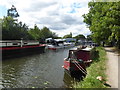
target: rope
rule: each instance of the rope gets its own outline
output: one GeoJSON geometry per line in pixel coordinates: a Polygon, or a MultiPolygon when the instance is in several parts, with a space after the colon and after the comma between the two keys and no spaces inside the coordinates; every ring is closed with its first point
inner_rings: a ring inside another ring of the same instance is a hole
{"type": "Polygon", "coordinates": [[[85,75],[87,74],[85,70],[84,72],[84,68],[83,71],[80,67],[82,66],[79,67],[75,62],[75,64],[78,68],[81,72],[82,71],[85,75]]]}
{"type": "Polygon", "coordinates": [[[76,61],[75,61],[77,65],[82,68],[82,70],[87,74],[86,70],[83,68],[81,67],[83,66],[79,66],[81,65],[76,61]]]}
{"type": "MultiPolygon", "coordinates": [[[[86,76],[87,72],[79,64],[78,62],[75,61],[75,65],[78,67],[79,70],[81,70],[86,76]],[[81,68],[80,67],[81,67],[81,68]],[[82,68],[82,69],[81,69],[82,68]]],[[[76,55],[74,54],[74,52],[72,52],[72,54],[74,58],[77,59],[76,55]]]]}

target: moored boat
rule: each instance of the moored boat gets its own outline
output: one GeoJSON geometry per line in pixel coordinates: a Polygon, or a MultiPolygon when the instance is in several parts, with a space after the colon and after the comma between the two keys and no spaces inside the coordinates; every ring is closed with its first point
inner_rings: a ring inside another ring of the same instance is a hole
{"type": "Polygon", "coordinates": [[[65,40],[63,39],[55,39],[50,38],[46,39],[46,49],[53,50],[61,49],[64,48],[71,47],[75,46],[75,43],[71,42],[65,42],[65,40]]]}
{"type": "Polygon", "coordinates": [[[46,44],[46,48],[50,50],[55,50],[59,49],[64,48],[61,44],[61,47],[60,45],[56,45],[48,44],[47,46],[46,44]]]}
{"type": "Polygon", "coordinates": [[[0,50],[2,53],[2,59],[8,59],[12,57],[12,58],[15,57],[19,57],[23,56],[30,55],[37,53],[43,53],[46,45],[44,44],[39,44],[39,42],[27,42],[21,41],[23,42],[19,41],[1,41],[1,45],[0,50]]]}
{"type": "Polygon", "coordinates": [[[91,52],[90,52],[92,48],[86,48],[82,49],[74,48],[70,50],[69,49],[69,53],[68,58],[66,58],[64,59],[64,63],[63,67],[68,73],[69,71],[69,74],[73,77],[81,78],[81,79],[86,76],[87,73],[86,69],[87,65],[88,67],[92,61],[91,58],[91,52]]]}

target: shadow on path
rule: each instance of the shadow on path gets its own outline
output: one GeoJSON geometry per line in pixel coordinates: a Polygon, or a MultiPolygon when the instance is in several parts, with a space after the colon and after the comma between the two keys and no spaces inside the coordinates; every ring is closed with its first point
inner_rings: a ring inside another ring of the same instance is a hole
{"type": "MultiPolygon", "coordinates": [[[[118,80],[119,82],[118,77],[118,64],[119,66],[118,62],[119,64],[118,59],[118,53],[116,49],[112,47],[105,47],[105,52],[106,50],[108,60],[107,61],[106,66],[107,64],[107,70],[106,74],[107,74],[108,81],[110,84],[112,89],[113,88],[118,88],[118,80]]],[[[109,84],[108,86],[110,87],[109,84]]],[[[107,85],[106,83],[105,85],[107,85]]]]}
{"type": "Polygon", "coordinates": [[[120,55],[120,50],[114,47],[104,47],[106,52],[110,52],[118,55],[119,57],[120,55]]]}

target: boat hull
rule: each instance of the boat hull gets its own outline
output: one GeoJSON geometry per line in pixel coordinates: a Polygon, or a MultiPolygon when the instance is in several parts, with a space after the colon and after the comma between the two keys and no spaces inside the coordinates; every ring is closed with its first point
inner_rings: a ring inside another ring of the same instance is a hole
{"type": "Polygon", "coordinates": [[[77,79],[78,80],[83,80],[83,78],[87,75],[82,72],[83,71],[77,70],[71,71],[64,68],[64,72],[68,74],[73,78],[77,79]]]}
{"type": "Polygon", "coordinates": [[[30,55],[38,53],[43,53],[45,49],[45,46],[43,45],[32,45],[34,46],[30,46],[16,47],[4,47],[0,49],[2,53],[2,59],[4,59],[2,60],[16,57],[27,56],[25,55],[30,55]]]}
{"type": "Polygon", "coordinates": [[[73,63],[72,63],[69,61],[64,60],[64,63],[63,67],[66,73],[69,73],[67,74],[72,75],[70,76],[79,80],[80,80],[84,79],[82,78],[85,77],[87,73],[85,72],[87,72],[85,66],[85,64],[83,63],[79,63],[79,67],[78,67],[73,63]],[[83,71],[83,69],[84,69],[84,70],[83,71]]]}

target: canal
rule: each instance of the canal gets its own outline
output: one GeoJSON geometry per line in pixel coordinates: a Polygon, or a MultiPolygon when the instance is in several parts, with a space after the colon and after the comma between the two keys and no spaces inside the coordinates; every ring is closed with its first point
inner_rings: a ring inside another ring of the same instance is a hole
{"type": "Polygon", "coordinates": [[[24,57],[11,59],[2,61],[2,87],[5,88],[64,88],[71,87],[72,85],[73,79],[66,73],[65,73],[63,68],[62,68],[64,57],[65,59],[68,55],[68,52],[70,48],[66,48],[68,49],[61,49],[56,51],[46,50],[45,53],[33,55],[27,56],[24,57]]]}

